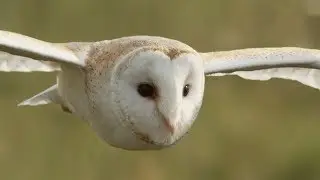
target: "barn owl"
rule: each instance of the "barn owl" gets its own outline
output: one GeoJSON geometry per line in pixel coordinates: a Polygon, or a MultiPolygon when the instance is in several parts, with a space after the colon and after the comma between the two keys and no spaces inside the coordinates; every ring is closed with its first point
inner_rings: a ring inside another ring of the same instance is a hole
{"type": "Polygon", "coordinates": [[[165,148],[177,143],[190,129],[195,120],[202,105],[205,77],[233,75],[252,80],[268,80],[272,78],[295,80],[308,86],[319,89],[320,85],[320,50],[294,47],[252,48],[227,51],[207,52],[199,52],[183,42],[167,38],[155,36],[133,36],[95,42],[75,42],[57,43],[47,42],[24,35],[7,31],[0,31],[0,71],[9,72],[57,72],[56,83],[42,92],[22,102],[17,106],[34,106],[54,103],[60,106],[64,112],[70,113],[85,121],[99,137],[112,146],[128,150],[152,150],[165,148]]]}

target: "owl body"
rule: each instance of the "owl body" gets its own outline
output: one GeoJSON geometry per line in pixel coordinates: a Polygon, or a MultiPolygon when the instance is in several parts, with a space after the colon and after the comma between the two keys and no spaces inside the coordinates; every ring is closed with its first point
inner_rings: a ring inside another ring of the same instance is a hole
{"type": "MultiPolygon", "coordinates": [[[[175,142],[182,137],[187,130],[186,128],[180,132],[178,131],[176,135],[165,132],[161,142],[154,142],[148,133],[140,131],[135,125],[135,121],[139,123],[139,119],[133,121],[127,111],[132,106],[144,106],[144,104],[127,104],[127,99],[123,98],[122,94],[118,94],[121,87],[119,76],[120,74],[133,67],[141,70],[149,67],[138,63],[138,60],[133,60],[137,55],[146,52],[157,52],[163,57],[162,61],[171,63],[176,58],[184,54],[190,54],[200,57],[194,49],[180,42],[173,40],[159,37],[147,36],[135,36],[133,37],[127,37],[116,39],[109,41],[102,41],[86,45],[75,43],[70,43],[66,46],[76,53],[79,52],[78,56],[85,59],[86,65],[84,68],[75,67],[69,64],[61,64],[61,70],[58,74],[58,78],[57,82],[59,95],[62,101],[61,106],[68,111],[76,115],[90,124],[95,130],[99,136],[113,146],[128,149],[157,149],[172,145],[175,142]],[[121,103],[126,105],[121,106],[121,103]]],[[[152,114],[148,115],[146,114],[141,117],[152,122],[157,115],[152,114]],[[150,116],[150,119],[145,117],[150,116]]],[[[161,82],[170,81],[173,77],[168,78],[164,76],[161,82]]],[[[162,129],[160,124],[154,128],[154,132],[162,129]]],[[[165,69],[160,69],[159,74],[168,73],[165,69]]],[[[201,67],[202,60],[199,58],[197,64],[201,67]]],[[[204,78],[199,78],[203,87],[204,78]]],[[[191,125],[194,118],[189,120],[191,125]]],[[[198,74],[203,76],[203,72],[198,74]]],[[[198,107],[202,101],[200,99],[198,107]]]]}
{"type": "Polygon", "coordinates": [[[102,140],[115,147],[130,150],[138,150],[159,149],[171,146],[179,141],[191,128],[197,116],[202,105],[205,77],[213,77],[229,75],[236,75],[244,79],[257,80],[268,80],[272,78],[278,78],[294,80],[314,88],[320,89],[319,79],[320,75],[320,51],[316,49],[310,49],[295,47],[253,48],[215,52],[199,52],[182,42],[162,37],[150,36],[133,36],[95,42],[84,42],[50,43],[19,34],[0,30],[0,71],[11,72],[27,72],[36,71],[57,73],[57,83],[42,92],[22,102],[17,106],[35,106],[53,103],[60,105],[63,110],[79,117],[89,124],[102,140]]]}

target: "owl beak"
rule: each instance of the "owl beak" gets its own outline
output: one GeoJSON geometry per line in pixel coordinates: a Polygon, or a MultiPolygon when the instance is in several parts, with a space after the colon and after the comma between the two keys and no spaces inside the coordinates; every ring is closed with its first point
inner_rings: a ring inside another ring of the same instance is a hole
{"type": "Polygon", "coordinates": [[[164,124],[165,126],[171,134],[173,134],[175,129],[174,128],[172,124],[169,123],[171,122],[167,119],[164,119],[164,124]]]}

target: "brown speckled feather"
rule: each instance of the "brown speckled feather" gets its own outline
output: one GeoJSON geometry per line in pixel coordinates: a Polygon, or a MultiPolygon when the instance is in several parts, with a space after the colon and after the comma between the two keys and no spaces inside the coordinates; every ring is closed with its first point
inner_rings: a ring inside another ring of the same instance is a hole
{"type": "Polygon", "coordinates": [[[120,59],[121,57],[126,55],[132,51],[141,48],[145,48],[145,50],[155,50],[162,51],[172,59],[173,59],[182,54],[190,52],[196,52],[192,48],[178,41],[160,37],[142,36],[135,36],[133,37],[128,37],[120,38],[108,41],[102,41],[94,43],[89,50],[88,55],[86,61],[86,69],[90,70],[94,70],[98,73],[106,69],[109,65],[113,66],[114,62],[120,59]]]}

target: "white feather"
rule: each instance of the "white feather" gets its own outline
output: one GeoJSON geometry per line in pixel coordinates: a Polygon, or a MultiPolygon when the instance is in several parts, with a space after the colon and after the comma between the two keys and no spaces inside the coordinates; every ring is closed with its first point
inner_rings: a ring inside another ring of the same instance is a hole
{"type": "Polygon", "coordinates": [[[58,89],[57,83],[49,88],[30,98],[18,104],[18,106],[24,106],[28,105],[31,106],[35,106],[47,104],[51,103],[62,104],[61,98],[58,93],[58,89]]]}
{"type": "Polygon", "coordinates": [[[320,51],[313,49],[296,48],[290,47],[286,47],[282,48],[255,48],[221,52],[203,53],[201,54],[205,62],[204,63],[205,74],[209,76],[215,76],[236,75],[248,80],[268,80],[272,78],[279,78],[293,80],[297,81],[305,85],[315,88],[320,89],[320,51]]]}
{"type": "Polygon", "coordinates": [[[0,71],[9,72],[14,72],[12,71],[21,72],[27,72],[38,71],[47,72],[56,71],[60,70],[60,65],[52,62],[44,61],[40,61],[34,60],[30,58],[18,56],[15,56],[4,52],[0,52],[0,71]]]}
{"type": "Polygon", "coordinates": [[[219,76],[232,75],[236,75],[242,78],[250,80],[259,80],[264,81],[269,80],[272,78],[278,78],[292,80],[297,81],[305,85],[318,89],[320,89],[320,71],[315,69],[299,68],[274,68],[270,69],[261,70],[249,71],[238,71],[231,73],[216,73],[209,75],[212,76],[219,76]]]}
{"type": "Polygon", "coordinates": [[[57,70],[58,66],[53,63],[46,63],[42,61],[50,61],[58,63],[67,63],[72,64],[78,66],[84,66],[85,64],[84,60],[77,57],[72,51],[61,44],[55,44],[39,40],[23,35],[11,32],[4,31],[0,31],[0,71],[20,71],[24,72],[35,71],[50,71],[57,70]],[[35,60],[41,61],[37,63],[35,60]]]}

